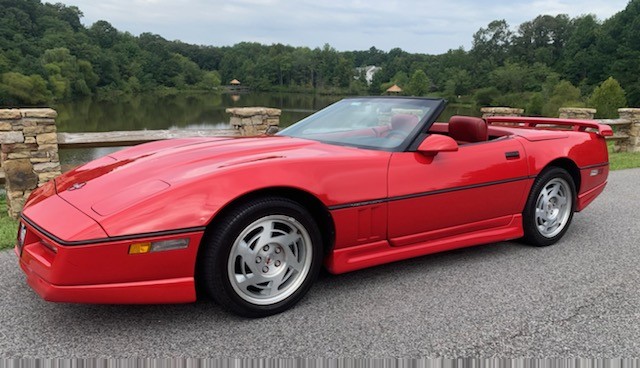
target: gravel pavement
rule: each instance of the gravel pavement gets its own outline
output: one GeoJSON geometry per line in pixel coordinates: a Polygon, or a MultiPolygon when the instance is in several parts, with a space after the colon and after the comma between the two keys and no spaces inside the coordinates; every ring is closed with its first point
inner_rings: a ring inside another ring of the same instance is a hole
{"type": "Polygon", "coordinates": [[[204,302],[182,305],[138,306],[110,306],[55,304],[43,301],[27,286],[13,251],[0,251],[0,357],[252,357],[256,358],[377,357],[640,357],[640,169],[611,172],[609,185],[603,194],[583,212],[575,215],[571,227],[561,242],[552,247],[534,248],[509,241],[433,255],[336,276],[323,274],[307,296],[293,309],[277,316],[256,320],[243,319],[227,314],[214,304],[204,302]]]}

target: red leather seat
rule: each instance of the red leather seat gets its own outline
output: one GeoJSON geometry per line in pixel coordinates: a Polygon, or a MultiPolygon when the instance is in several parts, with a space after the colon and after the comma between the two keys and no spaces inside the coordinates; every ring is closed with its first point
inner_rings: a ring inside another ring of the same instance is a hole
{"type": "Polygon", "coordinates": [[[449,121],[449,136],[459,143],[472,143],[486,141],[488,140],[488,127],[486,122],[481,118],[465,116],[452,116],[449,121]]]}

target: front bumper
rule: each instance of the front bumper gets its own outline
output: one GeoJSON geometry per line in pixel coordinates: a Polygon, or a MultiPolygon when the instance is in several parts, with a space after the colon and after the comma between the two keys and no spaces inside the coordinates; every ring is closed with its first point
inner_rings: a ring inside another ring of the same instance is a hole
{"type": "Polygon", "coordinates": [[[22,220],[26,228],[23,247],[16,245],[15,251],[19,258],[20,265],[27,277],[28,284],[45,300],[59,302],[108,304],[149,304],[194,302],[196,298],[194,276],[196,255],[203,233],[199,231],[186,232],[177,234],[137,237],[133,240],[120,239],[113,241],[106,239],[98,243],[86,245],[62,245],[32,225],[22,220]],[[160,241],[189,238],[188,248],[142,254],[129,254],[129,248],[132,243],[160,241]]]}

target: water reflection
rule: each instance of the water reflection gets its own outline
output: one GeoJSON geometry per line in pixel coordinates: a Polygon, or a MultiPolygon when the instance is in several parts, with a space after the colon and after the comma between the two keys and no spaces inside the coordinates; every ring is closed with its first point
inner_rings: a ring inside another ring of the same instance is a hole
{"type": "Polygon", "coordinates": [[[60,132],[92,132],[125,130],[184,128],[193,125],[210,128],[220,124],[228,124],[229,116],[224,110],[229,107],[240,107],[255,106],[274,107],[282,110],[281,125],[287,126],[340,99],[340,96],[325,96],[308,94],[256,93],[241,95],[202,93],[182,93],[175,95],[164,96],[149,94],[127,96],[117,101],[98,101],[90,98],[71,102],[57,104],[54,108],[58,111],[57,125],[60,132]]]}
{"type": "MultiPolygon", "coordinates": [[[[116,101],[99,101],[91,98],[58,104],[53,107],[58,111],[57,125],[59,132],[96,132],[126,130],[165,129],[202,129],[229,128],[229,116],[224,110],[229,107],[247,107],[262,106],[282,109],[280,127],[286,127],[323,108],[341,99],[344,96],[333,96],[306,94],[274,93],[254,93],[237,95],[206,93],[181,93],[174,95],[147,94],[128,96],[116,101]]],[[[66,149],[59,152],[64,170],[103,156],[122,148],[116,147],[87,149],[66,149]]],[[[450,116],[456,114],[472,114],[471,109],[462,107],[448,107],[438,121],[447,121],[450,116]]]]}
{"type": "Polygon", "coordinates": [[[65,172],[90,161],[94,160],[125,148],[126,147],[101,147],[99,148],[86,148],[68,149],[60,150],[60,156],[62,171],[65,172]]]}

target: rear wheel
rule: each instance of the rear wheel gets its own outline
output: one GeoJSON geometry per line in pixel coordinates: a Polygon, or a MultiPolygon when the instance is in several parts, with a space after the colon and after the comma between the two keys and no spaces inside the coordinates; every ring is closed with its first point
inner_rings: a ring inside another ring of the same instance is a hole
{"type": "Polygon", "coordinates": [[[233,313],[249,317],[261,317],[279,313],[289,308],[299,301],[309,289],[319,273],[322,260],[322,247],[318,228],[311,215],[299,203],[283,198],[271,197],[256,200],[237,207],[225,216],[210,232],[203,243],[204,248],[201,254],[199,272],[202,286],[209,295],[222,306],[233,313]]]}
{"type": "Polygon", "coordinates": [[[567,230],[571,222],[575,207],[576,191],[574,181],[566,170],[556,167],[544,170],[535,181],[530,193],[523,213],[524,241],[529,244],[536,246],[548,246],[557,242],[567,230]]]}

